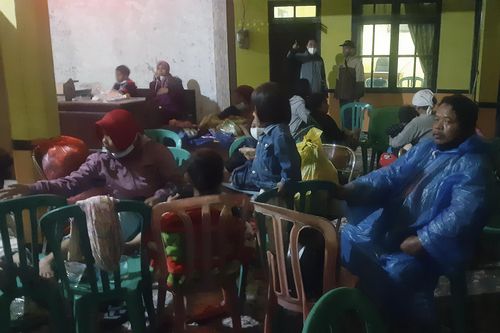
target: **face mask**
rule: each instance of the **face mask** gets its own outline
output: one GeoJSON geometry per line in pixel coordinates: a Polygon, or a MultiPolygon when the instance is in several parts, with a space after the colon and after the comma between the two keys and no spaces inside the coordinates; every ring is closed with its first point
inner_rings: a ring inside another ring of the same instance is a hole
{"type": "Polygon", "coordinates": [[[259,136],[264,132],[264,128],[256,127],[250,128],[251,136],[257,140],[258,140],[259,136]]]}
{"type": "Polygon", "coordinates": [[[246,109],[246,104],[243,102],[240,103],[234,106],[239,110],[242,111],[246,109]]]}
{"type": "Polygon", "coordinates": [[[307,48],[308,52],[313,55],[315,54],[317,50],[315,49],[317,48],[307,48]]]}
{"type": "Polygon", "coordinates": [[[163,81],[166,79],[166,76],[160,76],[160,80],[163,81]]]}
{"type": "Polygon", "coordinates": [[[126,149],[120,152],[110,153],[114,158],[119,159],[124,157],[128,155],[132,152],[135,147],[133,144],[126,149]]]}

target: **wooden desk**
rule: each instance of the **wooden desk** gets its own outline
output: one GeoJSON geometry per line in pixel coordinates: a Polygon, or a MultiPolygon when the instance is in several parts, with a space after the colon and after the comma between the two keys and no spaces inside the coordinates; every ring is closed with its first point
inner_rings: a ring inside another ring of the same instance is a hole
{"type": "Polygon", "coordinates": [[[102,102],[89,100],[71,101],[59,101],[58,106],[60,121],[61,134],[76,137],[84,140],[91,149],[97,149],[101,147],[101,143],[97,137],[95,127],[95,122],[100,119],[108,112],[114,109],[124,109],[132,113],[134,117],[143,128],[157,128],[162,126],[158,121],[158,117],[154,117],[151,110],[147,105],[146,99],[142,97],[134,97],[118,101],[110,102],[102,102]]]}

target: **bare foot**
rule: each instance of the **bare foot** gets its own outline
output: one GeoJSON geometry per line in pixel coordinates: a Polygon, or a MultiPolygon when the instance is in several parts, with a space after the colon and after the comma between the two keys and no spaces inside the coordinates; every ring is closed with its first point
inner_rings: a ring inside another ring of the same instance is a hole
{"type": "Polygon", "coordinates": [[[43,278],[45,278],[50,279],[54,277],[54,272],[52,268],[52,265],[54,258],[52,253],[51,253],[41,259],[39,263],[39,275],[43,278]]]}

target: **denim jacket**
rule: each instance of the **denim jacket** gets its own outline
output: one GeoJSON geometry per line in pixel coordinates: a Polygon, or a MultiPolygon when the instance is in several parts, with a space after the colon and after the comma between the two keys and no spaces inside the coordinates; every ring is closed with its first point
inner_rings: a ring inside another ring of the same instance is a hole
{"type": "Polygon", "coordinates": [[[276,187],[278,182],[301,181],[301,159],[296,147],[296,143],[292,137],[290,131],[288,124],[274,124],[265,128],[263,133],[259,138],[256,150],[256,156],[252,164],[252,178],[254,183],[258,188],[266,190],[276,187]]]}

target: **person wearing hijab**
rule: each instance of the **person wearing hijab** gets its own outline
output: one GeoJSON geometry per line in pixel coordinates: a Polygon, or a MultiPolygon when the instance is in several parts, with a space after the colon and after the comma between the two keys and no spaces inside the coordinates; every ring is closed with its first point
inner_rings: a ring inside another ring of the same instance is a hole
{"type": "Polygon", "coordinates": [[[389,138],[389,144],[393,149],[398,149],[408,144],[415,145],[421,140],[427,138],[432,138],[432,128],[435,118],[433,109],[437,102],[433,92],[428,89],[418,91],[413,97],[412,103],[419,115],[411,120],[398,135],[389,138]]]}
{"type": "Polygon", "coordinates": [[[183,90],[184,90],[182,82],[180,78],[171,75],[170,70],[170,65],[165,61],[158,62],[156,72],[153,81],[149,83],[150,91],[148,98],[153,104],[153,108],[161,114],[161,120],[163,124],[168,124],[170,120],[174,119],[179,120],[184,120],[185,117],[183,113],[184,109],[183,90]]]}
{"type": "MultiPolygon", "coordinates": [[[[170,151],[162,145],[151,140],[145,136],[130,112],[120,109],[115,109],[106,114],[102,119],[96,122],[97,135],[101,138],[103,146],[102,151],[91,154],[79,168],[68,176],[52,180],[42,180],[30,185],[20,184],[13,185],[4,190],[0,190],[0,200],[19,195],[53,194],[65,197],[71,197],[88,190],[95,188],[101,188],[103,193],[118,199],[140,200],[152,206],[176,194],[178,187],[183,183],[183,178],[170,151]]],[[[134,250],[140,243],[140,235],[132,239],[132,235],[122,234],[124,241],[130,240],[125,243],[125,249],[134,250]]],[[[54,276],[50,266],[50,255],[49,258],[40,263],[41,275],[47,277],[54,276]]],[[[120,218],[123,233],[129,230],[137,230],[132,226],[138,222],[120,218]]]]}

